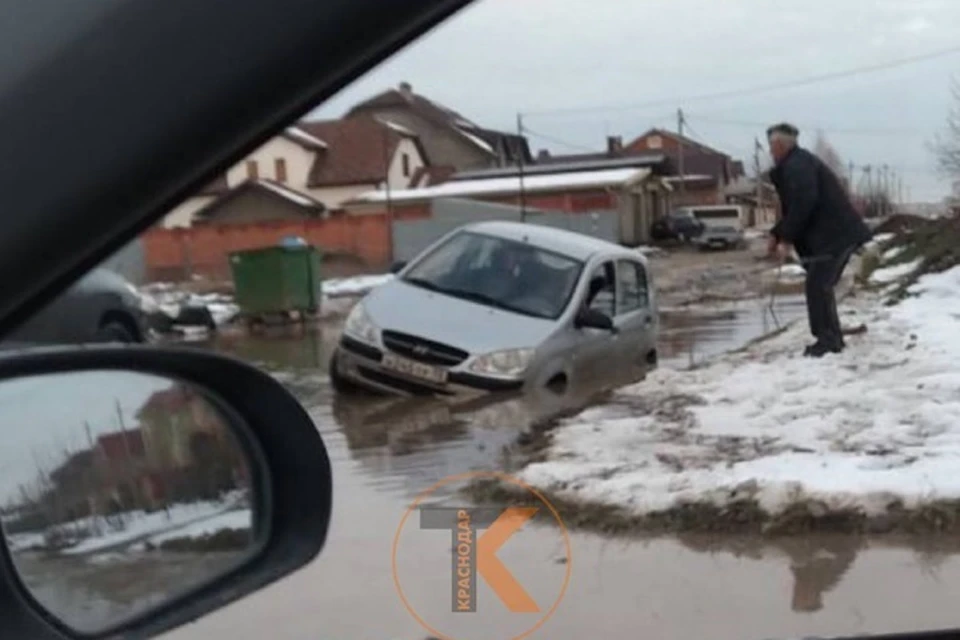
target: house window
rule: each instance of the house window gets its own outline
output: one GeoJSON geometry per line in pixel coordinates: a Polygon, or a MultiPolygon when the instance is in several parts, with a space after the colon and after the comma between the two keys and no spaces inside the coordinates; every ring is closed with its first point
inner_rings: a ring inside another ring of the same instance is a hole
{"type": "Polygon", "coordinates": [[[404,153],[401,157],[402,165],[402,173],[404,177],[410,177],[410,160],[408,154],[404,153]]]}
{"type": "Polygon", "coordinates": [[[248,160],[246,163],[246,172],[248,178],[254,180],[259,178],[259,172],[258,165],[257,161],[253,160],[248,160]]]}
{"type": "Polygon", "coordinates": [[[661,136],[657,135],[653,135],[648,137],[647,142],[647,147],[650,149],[658,149],[662,148],[662,140],[661,136]]]}
{"type": "Polygon", "coordinates": [[[287,169],[285,159],[281,158],[275,158],[275,178],[277,182],[284,183],[287,181],[287,169]]]}

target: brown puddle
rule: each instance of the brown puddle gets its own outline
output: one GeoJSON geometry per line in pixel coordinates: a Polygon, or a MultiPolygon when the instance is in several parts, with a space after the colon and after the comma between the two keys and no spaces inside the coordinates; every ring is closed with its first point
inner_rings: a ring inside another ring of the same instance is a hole
{"type": "MultiPolygon", "coordinates": [[[[873,540],[821,536],[759,541],[741,537],[705,538],[612,539],[586,533],[571,532],[569,557],[558,527],[530,527],[512,538],[497,554],[535,600],[549,604],[558,596],[568,569],[570,582],[555,611],[531,637],[564,640],[591,638],[761,638],[851,634],[938,628],[960,623],[952,597],[960,588],[960,545],[949,541],[873,540]]],[[[525,399],[515,399],[488,406],[452,406],[415,400],[345,401],[332,395],[326,382],[326,355],[336,335],[327,335],[233,340],[218,347],[274,371],[307,406],[325,439],[334,465],[334,518],[327,546],[316,562],[275,585],[167,637],[179,639],[310,638],[418,639],[440,634],[421,628],[398,594],[391,565],[393,539],[413,496],[448,476],[469,471],[510,470],[517,464],[508,449],[520,431],[545,410],[525,399]]],[[[449,532],[413,530],[407,524],[398,540],[397,572],[407,601],[424,621],[455,640],[505,640],[526,629],[539,614],[509,613],[480,579],[477,613],[451,613],[449,532]]],[[[681,367],[733,348],[777,327],[759,301],[725,311],[666,315],[662,321],[661,360],[664,365],[681,367]]],[[[781,299],[778,314],[781,324],[802,316],[804,308],[794,300],[781,299]]]]}

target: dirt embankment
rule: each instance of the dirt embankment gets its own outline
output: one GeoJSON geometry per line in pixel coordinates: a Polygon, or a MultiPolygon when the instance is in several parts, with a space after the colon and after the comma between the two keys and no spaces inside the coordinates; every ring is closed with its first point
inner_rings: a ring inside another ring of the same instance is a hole
{"type": "MultiPolygon", "coordinates": [[[[644,536],[670,534],[729,534],[771,537],[812,533],[905,536],[960,533],[960,500],[946,500],[929,503],[918,508],[908,508],[899,500],[892,500],[882,513],[868,514],[857,508],[838,510],[815,500],[799,500],[777,515],[765,511],[747,488],[738,488],[739,498],[722,505],[706,501],[686,503],[670,509],[639,515],[620,507],[568,498],[551,491],[540,491],[557,510],[567,528],[608,535],[644,536]]],[[[574,411],[538,423],[523,434],[511,451],[517,468],[545,460],[555,430],[574,411]]],[[[467,497],[481,504],[524,506],[539,506],[528,491],[495,479],[481,479],[470,484],[463,490],[467,497]]],[[[647,399],[642,396],[629,401],[639,415],[652,415],[677,420],[692,407],[704,403],[700,397],[677,394],[668,398],[647,399]]]]}
{"type": "Polygon", "coordinates": [[[894,304],[911,294],[910,289],[922,275],[946,271],[960,264],[960,215],[944,218],[931,219],[907,215],[898,215],[890,218],[878,227],[874,233],[884,239],[862,262],[858,278],[866,287],[883,288],[890,285],[871,284],[871,275],[880,268],[892,268],[916,263],[915,268],[903,274],[887,293],[889,303],[894,304]]]}
{"type": "MultiPolygon", "coordinates": [[[[916,536],[960,533],[960,500],[946,500],[911,509],[898,502],[892,502],[882,514],[868,514],[854,508],[842,510],[830,509],[818,501],[811,500],[795,503],[781,513],[772,515],[764,510],[755,499],[746,498],[721,505],[705,502],[691,502],[671,509],[638,515],[616,506],[573,500],[547,492],[541,492],[557,510],[565,526],[570,529],[615,536],[644,536],[670,534],[728,534],[772,537],[811,534],[842,534],[916,536]]],[[[481,504],[520,506],[542,506],[527,492],[500,481],[483,479],[470,484],[464,491],[469,498],[481,504]]]]}

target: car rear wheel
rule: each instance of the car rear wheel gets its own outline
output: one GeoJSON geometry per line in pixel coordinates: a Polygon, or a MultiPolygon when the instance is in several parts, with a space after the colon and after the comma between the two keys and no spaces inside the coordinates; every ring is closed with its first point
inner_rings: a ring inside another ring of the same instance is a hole
{"type": "Polygon", "coordinates": [[[109,321],[100,327],[95,336],[97,342],[130,344],[138,342],[133,334],[123,323],[116,321],[109,321]]]}

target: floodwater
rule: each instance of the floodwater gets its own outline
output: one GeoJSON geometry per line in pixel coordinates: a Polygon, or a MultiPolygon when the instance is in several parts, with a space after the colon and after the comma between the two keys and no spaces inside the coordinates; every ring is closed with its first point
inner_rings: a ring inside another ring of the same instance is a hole
{"type": "MultiPolygon", "coordinates": [[[[326,382],[327,355],[336,331],[285,338],[220,339],[217,347],[272,369],[305,404],[323,436],[334,464],[334,517],[326,548],[317,560],[279,583],[167,636],[172,640],[228,640],[269,637],[274,640],[302,640],[306,638],[419,639],[443,635],[458,640],[503,640],[520,635],[543,615],[509,612],[480,578],[477,582],[477,612],[453,614],[451,610],[450,531],[424,531],[401,521],[415,495],[448,476],[472,470],[511,470],[512,462],[504,447],[512,442],[532,414],[521,400],[469,410],[420,401],[347,403],[334,398],[326,382]],[[434,630],[423,629],[412,612],[434,630]]],[[[960,591],[960,557],[949,544],[912,546],[904,542],[821,537],[760,542],[742,538],[611,539],[574,531],[565,542],[561,528],[530,526],[505,544],[497,555],[544,611],[562,595],[553,613],[531,637],[570,640],[589,638],[758,638],[839,635],[938,628],[960,623],[953,596],[960,591]]],[[[776,327],[759,302],[728,311],[664,317],[662,347],[663,366],[683,366],[738,346],[776,327]]],[[[803,306],[784,298],[777,312],[780,323],[803,316],[803,306]]]]}

